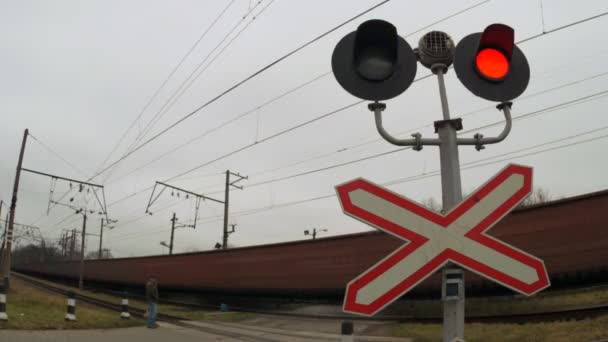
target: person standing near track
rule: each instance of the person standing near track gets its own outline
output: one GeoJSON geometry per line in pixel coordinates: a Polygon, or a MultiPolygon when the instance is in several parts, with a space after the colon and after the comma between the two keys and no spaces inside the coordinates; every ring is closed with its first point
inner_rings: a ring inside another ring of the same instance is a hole
{"type": "Polygon", "coordinates": [[[157,312],[157,305],[159,297],[158,290],[158,284],[157,280],[155,276],[151,276],[148,280],[146,284],[146,301],[148,305],[148,319],[147,324],[148,328],[154,329],[158,327],[158,324],[156,324],[157,312]]]}

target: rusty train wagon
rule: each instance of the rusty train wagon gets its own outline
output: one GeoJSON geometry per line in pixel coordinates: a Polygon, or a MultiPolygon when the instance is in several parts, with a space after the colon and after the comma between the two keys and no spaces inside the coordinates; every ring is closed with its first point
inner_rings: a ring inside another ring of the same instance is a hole
{"type": "MultiPolygon", "coordinates": [[[[401,245],[402,241],[386,234],[374,231],[370,232],[310,240],[185,254],[124,258],[86,261],[85,280],[96,282],[137,286],[142,285],[150,274],[157,275],[164,288],[244,294],[327,296],[342,295],[348,282],[401,245]]],[[[490,230],[489,234],[543,259],[554,285],[608,280],[608,190],[520,209],[512,213],[490,230]]],[[[67,261],[51,263],[21,263],[17,261],[14,269],[28,273],[74,279],[78,277],[79,261],[67,261]]],[[[474,292],[494,287],[491,283],[472,273],[467,273],[467,287],[474,292]]],[[[439,277],[437,273],[418,286],[414,293],[436,292],[439,287],[439,277]]]]}

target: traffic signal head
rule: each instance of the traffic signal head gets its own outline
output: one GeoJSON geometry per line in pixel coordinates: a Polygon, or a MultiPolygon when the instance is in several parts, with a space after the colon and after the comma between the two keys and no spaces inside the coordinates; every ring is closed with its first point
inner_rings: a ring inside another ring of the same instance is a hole
{"type": "Polygon", "coordinates": [[[416,57],[412,49],[406,41],[398,35],[396,29],[392,24],[381,20],[369,20],[360,25],[357,30],[346,35],[335,47],[332,57],[332,70],[337,80],[343,88],[356,97],[367,100],[378,101],[392,98],[404,92],[413,82],[416,72],[416,57]]]}
{"type": "Polygon", "coordinates": [[[530,76],[529,66],[524,54],[514,43],[514,32],[511,27],[501,24],[492,24],[485,29],[483,33],[477,33],[466,36],[457,44],[454,60],[454,67],[458,77],[465,87],[478,96],[491,101],[503,102],[512,100],[522,94],[528,84],[530,76]]]}

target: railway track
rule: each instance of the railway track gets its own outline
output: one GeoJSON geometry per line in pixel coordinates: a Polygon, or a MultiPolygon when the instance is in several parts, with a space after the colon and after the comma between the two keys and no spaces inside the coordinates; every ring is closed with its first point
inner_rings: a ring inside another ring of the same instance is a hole
{"type": "MultiPolygon", "coordinates": [[[[538,312],[501,315],[470,315],[465,318],[468,323],[514,323],[521,324],[533,322],[544,322],[578,320],[597,317],[608,314],[608,305],[603,304],[599,305],[586,306],[568,309],[538,312]]],[[[230,306],[231,311],[299,318],[348,320],[366,320],[423,323],[442,323],[442,316],[383,316],[370,318],[347,315],[320,315],[256,309],[236,306],[230,306]]],[[[78,298],[85,302],[120,312],[121,306],[89,296],[79,294],[78,298]]],[[[18,273],[11,273],[22,279],[33,284],[51,291],[65,295],[68,291],[34,279],[29,276],[24,276],[18,273]]],[[[217,309],[216,306],[164,300],[160,303],[202,310],[217,309]]],[[[189,319],[159,313],[159,319],[177,324],[184,324],[178,323],[189,319]]],[[[130,307],[130,311],[137,316],[143,317],[144,310],[130,307]]],[[[95,289],[96,291],[119,297],[120,294],[114,291],[95,289]]],[[[141,300],[142,296],[130,296],[141,300]]]]}

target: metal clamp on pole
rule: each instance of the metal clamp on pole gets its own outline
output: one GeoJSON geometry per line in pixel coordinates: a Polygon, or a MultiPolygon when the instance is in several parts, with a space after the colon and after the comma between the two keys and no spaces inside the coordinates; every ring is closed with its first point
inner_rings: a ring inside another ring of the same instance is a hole
{"type": "Polygon", "coordinates": [[[382,113],[386,108],[386,104],[377,102],[377,101],[368,105],[368,109],[374,112],[376,126],[379,133],[385,140],[394,145],[401,146],[413,146],[413,150],[420,151],[424,145],[440,145],[440,139],[423,139],[420,133],[412,134],[413,139],[399,139],[392,136],[384,129],[382,122],[382,113]]]}
{"type": "Polygon", "coordinates": [[[484,145],[490,144],[494,144],[502,141],[508,136],[511,130],[512,126],[512,121],[511,112],[512,102],[504,102],[497,105],[497,109],[503,112],[505,119],[505,125],[502,132],[498,136],[494,137],[487,138],[479,133],[475,134],[473,138],[461,138],[457,139],[458,145],[474,145],[477,151],[479,151],[485,148],[484,145]]]}

